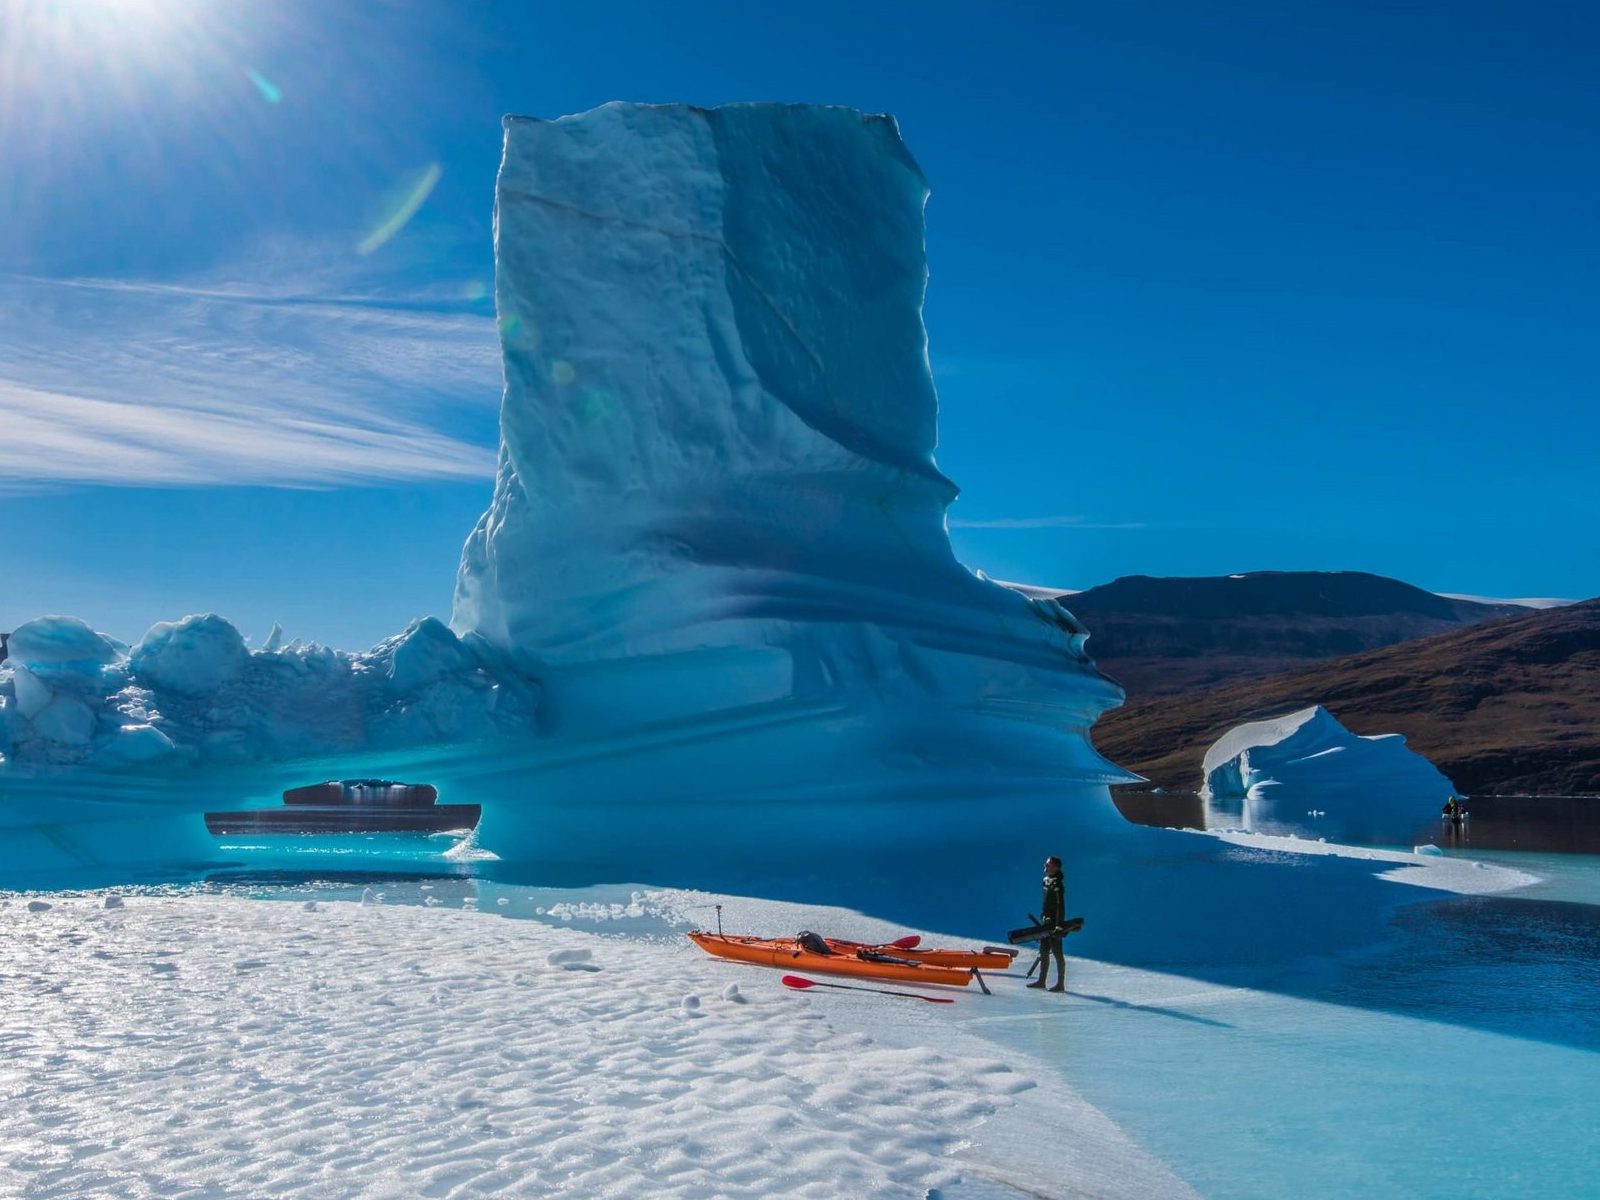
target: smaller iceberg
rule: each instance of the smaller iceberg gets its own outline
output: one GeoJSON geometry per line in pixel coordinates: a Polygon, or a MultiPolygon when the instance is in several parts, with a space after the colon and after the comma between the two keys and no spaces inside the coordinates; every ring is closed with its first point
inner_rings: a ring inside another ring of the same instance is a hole
{"type": "Polygon", "coordinates": [[[1204,756],[1202,798],[1207,802],[1207,825],[1359,843],[1412,845],[1416,834],[1434,820],[1456,787],[1428,759],[1408,748],[1401,734],[1358,736],[1346,728],[1320,704],[1279,717],[1237,725],[1214,744],[1204,756]]]}

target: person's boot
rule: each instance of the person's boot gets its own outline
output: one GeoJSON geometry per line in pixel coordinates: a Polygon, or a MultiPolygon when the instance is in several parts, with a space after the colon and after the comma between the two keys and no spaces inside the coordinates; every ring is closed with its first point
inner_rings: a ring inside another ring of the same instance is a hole
{"type": "Polygon", "coordinates": [[[1058,971],[1058,981],[1054,986],[1048,989],[1052,992],[1059,993],[1065,992],[1065,968],[1064,961],[1058,961],[1057,965],[1058,971]]]}
{"type": "Polygon", "coordinates": [[[1030,989],[1045,989],[1048,972],[1048,958],[1041,956],[1039,964],[1039,974],[1036,980],[1026,985],[1030,989]]]}

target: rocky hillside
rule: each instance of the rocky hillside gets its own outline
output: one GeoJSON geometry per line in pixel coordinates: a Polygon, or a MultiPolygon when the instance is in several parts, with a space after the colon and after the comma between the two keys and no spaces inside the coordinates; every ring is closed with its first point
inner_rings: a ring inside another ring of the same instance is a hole
{"type": "Polygon", "coordinates": [[[1204,750],[1231,726],[1321,703],[1357,734],[1399,732],[1466,792],[1600,793],[1600,599],[1565,607],[1530,612],[1372,651],[1349,655],[1268,677],[1240,680],[1202,691],[1131,700],[1095,725],[1094,741],[1113,760],[1168,787],[1198,788],[1204,750]]]}
{"type": "Polygon", "coordinates": [[[1487,604],[1443,597],[1399,581],[1361,572],[1258,572],[1224,577],[1174,578],[1130,576],[1062,599],[1092,633],[1088,648],[1102,669],[1125,685],[1131,700],[1208,688],[1239,679],[1273,674],[1323,660],[1395,644],[1529,611],[1521,606],[1487,604]]]}

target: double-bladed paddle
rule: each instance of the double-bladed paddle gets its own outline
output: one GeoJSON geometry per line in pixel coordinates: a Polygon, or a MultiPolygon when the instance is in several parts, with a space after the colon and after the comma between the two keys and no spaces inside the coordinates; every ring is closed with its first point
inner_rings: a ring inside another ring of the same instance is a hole
{"type": "Polygon", "coordinates": [[[856,990],[878,994],[916,999],[931,1003],[954,1004],[954,998],[926,995],[881,989],[821,982],[794,975],[783,975],[781,981],[787,987],[797,990],[807,990],[814,987],[836,988],[842,990],[856,990]]]}

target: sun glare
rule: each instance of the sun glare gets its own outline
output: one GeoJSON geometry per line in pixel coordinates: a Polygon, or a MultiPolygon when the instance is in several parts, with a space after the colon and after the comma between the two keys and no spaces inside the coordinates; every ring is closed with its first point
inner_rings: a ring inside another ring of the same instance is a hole
{"type": "Polygon", "coordinates": [[[135,105],[165,97],[192,95],[239,53],[245,28],[233,19],[244,14],[232,0],[0,0],[0,99],[6,110],[0,118],[25,119],[31,123],[79,119],[101,104],[135,105]]]}

